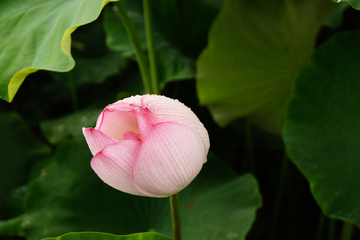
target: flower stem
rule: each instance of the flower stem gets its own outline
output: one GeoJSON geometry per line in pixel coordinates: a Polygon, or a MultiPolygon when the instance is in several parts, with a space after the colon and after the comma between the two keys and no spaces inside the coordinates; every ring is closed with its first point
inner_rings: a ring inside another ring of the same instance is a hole
{"type": "Polygon", "coordinates": [[[353,224],[348,222],[344,222],[342,233],[341,240],[350,240],[352,236],[353,226],[353,224]]]}
{"type": "Polygon", "coordinates": [[[119,16],[126,30],[128,36],[135,51],[136,58],[140,69],[140,71],[143,81],[144,86],[147,93],[153,93],[153,91],[151,85],[151,81],[150,74],[145,55],[141,47],[141,44],[134,25],[130,18],[124,5],[122,0],[115,2],[115,10],[119,16]]]}
{"type": "Polygon", "coordinates": [[[181,240],[181,231],[180,216],[178,200],[178,194],[175,194],[170,196],[170,201],[172,220],[173,232],[174,240],[181,240]]]}
{"type": "Polygon", "coordinates": [[[158,75],[157,69],[156,54],[156,47],[155,43],[154,32],[151,8],[151,1],[147,0],[143,0],[144,15],[145,21],[146,38],[147,42],[148,53],[150,69],[151,81],[152,90],[154,94],[159,94],[158,75]]]}

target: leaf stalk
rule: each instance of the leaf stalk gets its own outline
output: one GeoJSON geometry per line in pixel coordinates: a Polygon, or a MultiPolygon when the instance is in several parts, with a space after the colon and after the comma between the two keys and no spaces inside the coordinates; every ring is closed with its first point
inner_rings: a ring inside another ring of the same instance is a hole
{"type": "Polygon", "coordinates": [[[131,43],[134,48],[136,57],[139,67],[145,89],[147,93],[154,93],[152,89],[151,82],[150,74],[145,55],[142,49],[140,41],[134,25],[130,18],[122,0],[115,2],[115,10],[119,16],[124,26],[131,43]]]}
{"type": "Polygon", "coordinates": [[[344,222],[343,229],[342,228],[342,233],[341,240],[351,240],[352,236],[353,229],[354,225],[352,223],[348,222],[344,222]]]}
{"type": "Polygon", "coordinates": [[[152,93],[157,94],[161,93],[160,92],[159,90],[157,65],[156,56],[156,47],[154,33],[152,14],[151,1],[147,0],[143,0],[143,4],[145,23],[146,38],[147,44],[149,62],[150,70],[151,81],[152,93]]]}

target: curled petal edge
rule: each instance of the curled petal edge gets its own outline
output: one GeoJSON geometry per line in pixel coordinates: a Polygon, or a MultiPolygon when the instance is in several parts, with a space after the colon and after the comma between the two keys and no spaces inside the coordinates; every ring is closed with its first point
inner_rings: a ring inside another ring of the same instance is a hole
{"type": "Polygon", "coordinates": [[[95,155],[91,161],[91,166],[100,179],[110,186],[120,191],[134,195],[143,196],[147,196],[140,192],[134,187],[132,174],[133,166],[135,160],[137,155],[138,149],[141,144],[141,140],[124,140],[108,146],[95,155]]]}
{"type": "Polygon", "coordinates": [[[108,136],[100,131],[92,128],[82,128],[83,134],[89,147],[92,154],[94,156],[103,149],[107,146],[115,143],[120,141],[108,136]]]}

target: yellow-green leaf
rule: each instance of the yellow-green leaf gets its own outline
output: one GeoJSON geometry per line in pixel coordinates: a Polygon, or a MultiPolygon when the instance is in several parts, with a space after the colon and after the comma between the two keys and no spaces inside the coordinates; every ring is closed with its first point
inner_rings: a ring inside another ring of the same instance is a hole
{"type": "Polygon", "coordinates": [[[208,106],[216,122],[223,126],[237,118],[247,116],[269,131],[280,133],[284,117],[284,113],[292,85],[297,75],[307,65],[314,48],[317,33],[329,11],[337,5],[327,0],[264,0],[230,0],[226,6],[221,10],[210,31],[208,47],[203,51],[197,63],[197,90],[201,105],[208,106]]]}
{"type": "Polygon", "coordinates": [[[63,72],[68,71],[73,68],[75,63],[71,55],[71,33],[78,27],[93,21],[98,17],[102,9],[108,2],[116,1],[118,0],[67,0],[59,1],[37,0],[1,0],[0,6],[0,98],[11,102],[26,76],[41,69],[46,70],[63,72]]]}

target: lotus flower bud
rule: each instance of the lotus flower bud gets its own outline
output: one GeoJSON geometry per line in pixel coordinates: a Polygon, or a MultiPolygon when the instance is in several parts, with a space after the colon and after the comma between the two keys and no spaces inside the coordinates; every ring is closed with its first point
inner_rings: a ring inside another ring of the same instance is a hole
{"type": "Polygon", "coordinates": [[[140,95],[124,99],[109,105],[103,110],[98,118],[95,129],[91,128],[83,128],[83,132],[93,157],[91,161],[91,166],[94,171],[105,183],[118,190],[134,195],[156,197],[166,197],[174,194],[185,188],[197,175],[205,162],[210,145],[207,131],[194,113],[187,107],[178,101],[163,96],[153,95],[140,95]]]}

